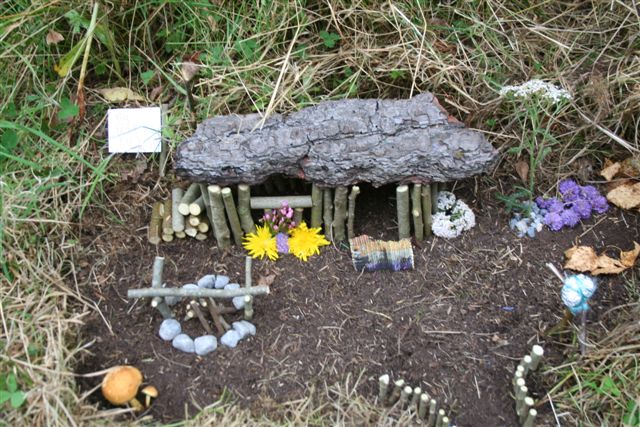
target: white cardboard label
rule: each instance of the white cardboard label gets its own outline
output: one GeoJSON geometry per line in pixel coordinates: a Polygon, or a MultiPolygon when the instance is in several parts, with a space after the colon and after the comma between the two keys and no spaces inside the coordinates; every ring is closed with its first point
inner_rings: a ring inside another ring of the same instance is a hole
{"type": "Polygon", "coordinates": [[[107,117],[108,139],[108,148],[110,153],[126,153],[161,152],[161,107],[146,107],[144,108],[135,108],[109,109],[107,117]]]}

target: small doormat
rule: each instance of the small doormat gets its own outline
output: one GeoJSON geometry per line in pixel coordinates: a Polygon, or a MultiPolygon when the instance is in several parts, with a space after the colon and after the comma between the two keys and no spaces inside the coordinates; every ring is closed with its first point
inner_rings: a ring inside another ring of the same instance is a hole
{"type": "Polygon", "coordinates": [[[398,241],[389,241],[373,240],[369,235],[361,235],[353,238],[349,240],[353,265],[357,271],[366,271],[387,270],[396,271],[414,269],[414,258],[410,239],[405,239],[398,241]]]}

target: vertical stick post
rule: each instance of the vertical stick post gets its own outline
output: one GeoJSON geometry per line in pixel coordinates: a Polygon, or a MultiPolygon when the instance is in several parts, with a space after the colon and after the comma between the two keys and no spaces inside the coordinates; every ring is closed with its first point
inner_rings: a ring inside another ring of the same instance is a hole
{"type": "Polygon", "coordinates": [[[251,215],[250,202],[251,193],[250,192],[250,186],[245,184],[239,184],[238,187],[238,213],[240,220],[242,228],[245,233],[254,233],[256,230],[254,222],[251,215]]]}
{"type": "Polygon", "coordinates": [[[231,188],[226,187],[221,190],[221,192],[225,208],[233,234],[235,244],[241,247],[242,241],[242,236],[243,234],[232,193],[231,188]]]}
{"type": "Polygon", "coordinates": [[[346,187],[340,186],[335,189],[334,209],[333,230],[333,234],[335,241],[344,241],[346,237],[345,230],[345,222],[347,210],[347,195],[348,191],[346,187]]]}
{"type": "Polygon", "coordinates": [[[412,189],[411,200],[411,211],[413,220],[414,230],[414,235],[417,241],[422,241],[424,238],[424,228],[422,208],[422,188],[421,184],[414,184],[412,189]]]}
{"type": "Polygon", "coordinates": [[[410,238],[409,206],[409,194],[407,185],[401,185],[396,188],[396,199],[397,211],[398,227],[399,239],[410,238]]]}
{"type": "Polygon", "coordinates": [[[312,184],[312,190],[311,195],[312,199],[311,222],[311,227],[314,228],[320,227],[322,225],[323,199],[323,193],[322,189],[315,184],[312,184]]]}
{"type": "Polygon", "coordinates": [[[226,222],[224,204],[222,198],[220,186],[214,185],[210,185],[207,189],[211,205],[213,219],[212,223],[218,246],[222,249],[229,247],[231,243],[230,238],[230,232],[226,222]]]}
{"type": "Polygon", "coordinates": [[[348,213],[347,224],[348,238],[351,239],[355,237],[354,226],[355,215],[356,199],[360,191],[359,186],[353,185],[348,200],[348,213]]]}

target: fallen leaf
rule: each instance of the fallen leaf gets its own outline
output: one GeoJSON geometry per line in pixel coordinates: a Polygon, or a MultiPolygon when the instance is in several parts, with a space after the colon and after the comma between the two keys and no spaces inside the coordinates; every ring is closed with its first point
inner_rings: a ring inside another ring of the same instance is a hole
{"type": "Polygon", "coordinates": [[[55,31],[51,30],[50,29],[46,36],[45,40],[47,45],[56,44],[64,40],[64,37],[59,33],[55,31]]]}
{"type": "Polygon", "coordinates": [[[608,192],[606,197],[610,202],[619,207],[625,209],[632,209],[640,206],[640,183],[636,183],[632,185],[630,184],[619,186],[608,192]]]}
{"type": "Polygon", "coordinates": [[[515,168],[517,173],[521,180],[526,183],[528,180],[529,168],[529,164],[522,160],[520,160],[516,163],[515,168]]]}
{"type": "Polygon", "coordinates": [[[567,259],[564,268],[582,272],[586,271],[590,271],[596,267],[597,263],[597,254],[593,248],[586,246],[575,246],[565,251],[565,256],[567,259]]]}
{"type": "Polygon", "coordinates": [[[629,268],[633,267],[637,258],[640,253],[640,244],[634,241],[634,249],[629,251],[621,251],[620,257],[622,264],[629,268]]]}
{"type": "Polygon", "coordinates": [[[608,159],[605,164],[605,166],[600,173],[600,175],[604,177],[607,181],[611,181],[620,170],[621,169],[621,165],[619,162],[611,163],[608,159]]]}
{"type": "Polygon", "coordinates": [[[117,87],[113,88],[107,88],[98,90],[101,95],[109,102],[117,103],[121,102],[130,101],[143,101],[146,99],[144,97],[132,91],[131,89],[122,87],[117,87]]]}
{"type": "Polygon", "coordinates": [[[605,254],[598,256],[593,248],[586,246],[575,246],[565,251],[566,262],[563,268],[581,272],[589,272],[594,275],[609,274],[617,274],[633,266],[640,252],[640,245],[634,241],[634,249],[629,251],[621,251],[620,260],[615,259],[610,257],[605,254]]]}
{"type": "Polygon", "coordinates": [[[188,83],[189,82],[196,76],[199,70],[199,65],[193,62],[187,61],[182,64],[181,69],[181,74],[184,81],[188,83]]]}
{"type": "Polygon", "coordinates": [[[260,276],[258,280],[258,285],[261,286],[270,286],[275,280],[276,276],[275,274],[271,274],[267,276],[260,276]]]}

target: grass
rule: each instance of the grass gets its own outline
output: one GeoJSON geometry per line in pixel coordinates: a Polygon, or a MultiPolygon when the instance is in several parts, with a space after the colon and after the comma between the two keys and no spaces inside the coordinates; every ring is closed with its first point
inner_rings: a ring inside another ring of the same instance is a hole
{"type": "MultiPolygon", "coordinates": [[[[73,367],[87,344],[76,339],[83,320],[96,306],[82,297],[79,288],[92,285],[78,280],[73,257],[81,250],[76,236],[87,206],[110,209],[103,190],[118,178],[105,151],[104,114],[108,106],[96,89],[125,86],[169,108],[167,134],[172,147],[190,132],[190,118],[179,70],[184,59],[196,57],[202,65],[194,87],[196,119],[236,112],[284,113],[328,99],[355,97],[406,97],[422,91],[433,91],[452,115],[483,131],[503,153],[521,145],[522,128],[518,124],[515,111],[503,104],[497,94],[500,87],[537,77],[561,84],[575,95],[570,107],[541,126],[558,141],[551,153],[535,165],[535,188],[542,192],[583,158],[598,164],[603,156],[623,155],[629,147],[637,152],[640,121],[640,65],[638,61],[640,19],[636,7],[625,1],[595,2],[572,1],[561,3],[496,0],[457,2],[409,1],[382,3],[368,1],[246,2],[223,3],[195,0],[123,0],[100,3],[92,47],[85,50],[93,5],[81,0],[6,0],[0,3],[0,196],[2,207],[0,226],[0,319],[3,327],[0,336],[0,390],[24,394],[24,402],[4,403],[2,420],[9,425],[73,425],[85,422],[109,424],[114,412],[101,412],[87,404],[74,382],[73,367]],[[52,30],[64,36],[64,41],[48,45],[45,39],[52,30]],[[86,105],[78,105],[78,86],[85,86],[86,105]],[[86,78],[79,77],[86,61],[86,78]],[[69,69],[61,76],[55,69],[69,69]]],[[[617,364],[599,366],[595,361],[573,365],[572,376],[585,381],[593,369],[612,380],[622,394],[606,406],[623,418],[635,373],[628,357],[607,346],[602,347],[617,364]],[[623,378],[615,374],[623,367],[623,378]]],[[[338,411],[329,398],[317,410],[302,400],[308,424],[342,423],[376,412],[352,394],[347,394],[347,411],[338,411]]],[[[564,410],[597,423],[603,420],[590,413],[598,391],[590,387],[556,390],[564,410]]],[[[230,416],[242,424],[248,414],[227,407],[213,415],[204,415],[194,425],[211,417],[230,416]]],[[[516,154],[505,154],[502,172],[513,173],[516,154]]]]}

